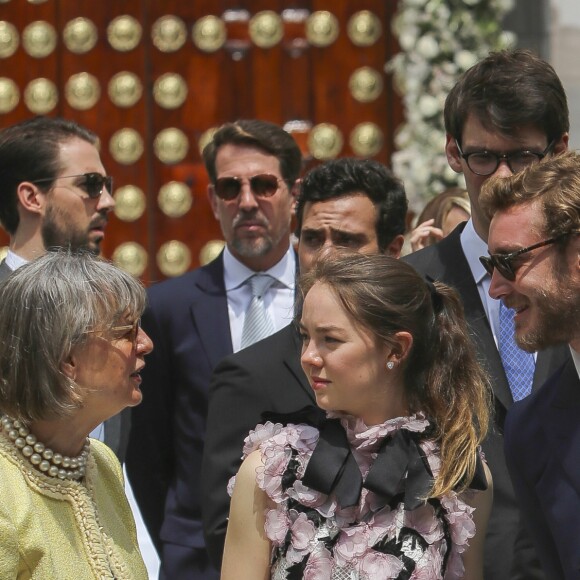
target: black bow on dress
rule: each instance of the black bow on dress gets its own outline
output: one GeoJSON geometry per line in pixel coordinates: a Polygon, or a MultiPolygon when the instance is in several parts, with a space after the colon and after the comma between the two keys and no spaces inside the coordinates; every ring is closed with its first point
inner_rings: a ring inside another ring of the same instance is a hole
{"type": "MultiPolygon", "coordinates": [[[[306,423],[319,429],[320,434],[319,439],[307,466],[302,481],[306,486],[327,495],[334,494],[340,506],[344,508],[357,504],[363,486],[384,499],[386,505],[396,496],[400,494],[406,510],[412,510],[422,506],[433,484],[433,476],[426,457],[419,445],[420,439],[425,438],[426,433],[415,433],[401,428],[391,436],[387,436],[381,444],[376,458],[364,482],[359,468],[351,451],[345,431],[338,419],[328,419],[323,411],[316,407],[305,407],[294,413],[286,414],[264,413],[262,419],[287,424],[306,423]]],[[[475,475],[470,485],[471,489],[484,490],[488,487],[482,463],[478,454],[475,475]]]]}

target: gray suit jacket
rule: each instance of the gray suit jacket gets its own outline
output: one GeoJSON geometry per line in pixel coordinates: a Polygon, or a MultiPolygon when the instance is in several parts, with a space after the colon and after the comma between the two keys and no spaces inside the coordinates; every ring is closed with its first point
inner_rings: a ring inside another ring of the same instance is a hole
{"type": "MultiPolygon", "coordinates": [[[[129,407],[117,415],[105,421],[104,430],[104,441],[115,453],[122,464],[124,462],[128,443],[131,416],[129,407]]],[[[8,277],[12,271],[10,267],[6,264],[5,260],[0,261],[0,282],[8,277]]]]}

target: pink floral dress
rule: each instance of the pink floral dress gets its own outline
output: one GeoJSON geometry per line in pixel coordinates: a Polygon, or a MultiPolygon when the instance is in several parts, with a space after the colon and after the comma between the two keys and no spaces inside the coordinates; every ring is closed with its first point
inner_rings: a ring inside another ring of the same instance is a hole
{"type": "MultiPolygon", "coordinates": [[[[428,438],[430,424],[422,413],[394,419],[368,428],[361,420],[348,416],[328,413],[329,418],[340,419],[350,450],[364,482],[356,503],[346,508],[341,507],[334,493],[325,494],[304,484],[304,476],[320,437],[319,429],[308,424],[286,425],[269,422],[257,426],[246,439],[244,456],[259,448],[264,466],[257,469],[257,484],[276,505],[266,513],[265,531],[272,544],[272,579],[277,580],[287,579],[336,580],[419,579],[426,580],[463,578],[464,572],[461,555],[476,532],[471,515],[473,510],[455,493],[426,502],[411,510],[406,509],[405,488],[413,485],[409,480],[412,468],[404,468],[404,476],[397,484],[397,492],[390,497],[365,488],[367,477],[381,450],[397,439],[395,434],[405,435],[400,440],[415,442],[429,477],[436,476],[440,465],[437,446],[428,438]]],[[[393,455],[401,454],[397,441],[385,453],[393,455]]],[[[234,481],[232,477],[229,489],[231,494],[234,481]]]]}

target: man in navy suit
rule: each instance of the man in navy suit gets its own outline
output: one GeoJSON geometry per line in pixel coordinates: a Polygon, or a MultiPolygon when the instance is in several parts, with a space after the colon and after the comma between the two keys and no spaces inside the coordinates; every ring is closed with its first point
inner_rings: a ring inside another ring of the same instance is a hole
{"type": "MultiPolygon", "coordinates": [[[[68,247],[72,249],[83,249],[98,254],[104,237],[109,213],[114,207],[111,178],[106,177],[97,146],[97,136],[91,131],[71,121],[59,118],[36,117],[5,128],[0,133],[0,222],[10,237],[8,254],[0,264],[0,281],[14,270],[52,248],[68,247]]],[[[129,433],[130,413],[129,408],[99,426],[91,435],[100,439],[112,448],[120,460],[124,460],[129,433]]]]}
{"type": "MultiPolygon", "coordinates": [[[[490,375],[493,389],[495,413],[493,425],[483,444],[483,449],[493,477],[494,489],[493,507],[487,530],[484,561],[484,576],[486,580],[544,579],[532,542],[522,534],[521,516],[507,468],[503,448],[503,431],[506,412],[513,404],[514,398],[498,348],[500,317],[499,301],[490,298],[488,294],[490,279],[478,258],[486,253],[489,222],[479,204],[479,195],[484,182],[493,176],[505,178],[548,156],[567,150],[569,123],[567,101],[563,87],[552,67],[529,51],[516,50],[493,53],[465,72],[447,96],[444,112],[446,135],[446,154],[450,168],[464,175],[471,204],[471,219],[438,243],[405,257],[424,277],[446,283],[459,292],[480,360],[490,375]]],[[[569,355],[567,348],[552,347],[539,352],[526,387],[534,392],[569,355]]]]}
{"type": "Polygon", "coordinates": [[[557,344],[568,344],[572,355],[538,391],[512,406],[507,416],[505,431],[506,458],[518,500],[548,579],[580,579],[580,155],[571,151],[544,161],[507,180],[495,180],[483,187],[481,204],[491,221],[488,241],[490,254],[481,258],[491,276],[490,295],[515,310],[515,338],[520,347],[530,353],[557,344]]]}
{"type": "MultiPolygon", "coordinates": [[[[278,332],[242,351],[227,357],[216,367],[211,383],[207,434],[202,473],[203,518],[210,557],[216,566],[220,566],[224,544],[229,508],[228,481],[240,467],[244,437],[261,422],[263,412],[290,413],[316,404],[313,392],[300,365],[301,340],[296,325],[290,324],[278,332]]],[[[344,158],[327,162],[313,169],[304,177],[296,210],[299,260],[301,272],[307,272],[321,253],[340,247],[366,253],[380,252],[396,257],[400,255],[405,227],[407,201],[402,183],[392,175],[388,168],[376,161],[344,158]]]]}
{"type": "Polygon", "coordinates": [[[141,322],[155,344],[154,353],[142,375],[143,404],[134,413],[126,466],[134,493],[151,536],[159,552],[161,563],[160,577],[175,580],[214,579],[219,574],[208,562],[201,523],[200,472],[205,437],[208,389],[211,371],[223,357],[240,349],[244,343],[244,321],[252,300],[251,278],[257,273],[268,274],[272,283],[261,298],[272,332],[288,324],[293,312],[296,259],[290,240],[291,217],[302,160],[300,150],[292,137],[278,125],[256,120],[243,120],[221,126],[202,153],[210,181],[208,191],[209,201],[227,242],[224,252],[209,264],[177,278],[152,286],[148,293],[149,305],[141,322]]]}

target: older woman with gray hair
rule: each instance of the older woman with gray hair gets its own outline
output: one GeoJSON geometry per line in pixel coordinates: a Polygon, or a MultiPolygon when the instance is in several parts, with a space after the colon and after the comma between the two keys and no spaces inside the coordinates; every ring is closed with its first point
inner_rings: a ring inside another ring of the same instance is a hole
{"type": "Polygon", "coordinates": [[[99,441],[88,438],[88,434],[98,425],[123,409],[141,403],[140,372],[144,365],[144,356],[152,350],[152,342],[140,327],[139,318],[145,306],[145,291],[137,280],[109,263],[85,253],[51,252],[20,268],[0,285],[0,514],[0,579],[50,579],[55,578],[146,579],[147,573],[138,548],[134,521],[124,493],[121,467],[112,451],[99,441]]]}

